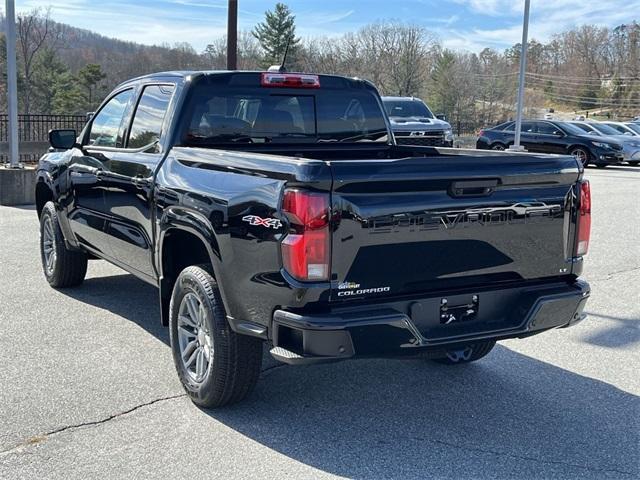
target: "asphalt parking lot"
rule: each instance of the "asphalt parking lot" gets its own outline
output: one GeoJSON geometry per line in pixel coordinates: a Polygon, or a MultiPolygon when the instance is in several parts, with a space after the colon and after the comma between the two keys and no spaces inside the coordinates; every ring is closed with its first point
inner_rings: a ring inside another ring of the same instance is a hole
{"type": "Polygon", "coordinates": [[[39,266],[37,217],[32,207],[0,208],[0,478],[261,478],[599,478],[640,478],[640,168],[616,167],[586,172],[593,190],[593,233],[584,277],[593,285],[587,320],[571,329],[553,331],[525,340],[504,341],[485,360],[463,367],[444,367],[421,360],[363,360],[308,367],[277,366],[267,359],[258,389],[243,404],[217,411],[203,411],[193,406],[184,396],[172,364],[167,331],[159,326],[156,290],[104,261],[91,262],[86,282],[79,288],[61,291],[48,288],[39,266]]]}

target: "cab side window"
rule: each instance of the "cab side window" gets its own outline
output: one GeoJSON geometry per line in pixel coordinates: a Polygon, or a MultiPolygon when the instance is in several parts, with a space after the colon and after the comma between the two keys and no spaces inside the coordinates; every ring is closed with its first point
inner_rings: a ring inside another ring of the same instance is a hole
{"type": "Polygon", "coordinates": [[[129,89],[119,93],[112,98],[108,102],[98,113],[93,119],[89,136],[89,145],[93,146],[112,147],[116,147],[118,142],[118,135],[124,114],[128,104],[132,96],[133,90],[129,89]]]}
{"type": "Polygon", "coordinates": [[[552,124],[544,122],[539,122],[537,125],[537,130],[539,134],[554,135],[560,135],[562,132],[559,128],[552,124]]]}
{"type": "Polygon", "coordinates": [[[139,101],[134,117],[129,137],[128,148],[141,148],[152,144],[160,139],[161,131],[165,116],[174,88],[173,86],[163,85],[151,85],[145,87],[139,101]]]}
{"type": "MultiPolygon", "coordinates": [[[[521,133],[532,134],[535,130],[534,126],[532,122],[522,122],[521,129],[521,133]]],[[[512,132],[514,132],[516,123],[514,122],[506,128],[505,127],[505,131],[512,132]]]]}

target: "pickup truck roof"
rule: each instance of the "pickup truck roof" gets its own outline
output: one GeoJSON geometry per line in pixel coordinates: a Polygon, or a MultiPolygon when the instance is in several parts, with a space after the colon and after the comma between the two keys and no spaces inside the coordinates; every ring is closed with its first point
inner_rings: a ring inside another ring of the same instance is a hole
{"type": "MultiPolygon", "coordinates": [[[[244,74],[259,74],[264,73],[263,71],[237,70],[177,70],[171,71],[155,72],[130,79],[118,85],[117,89],[123,86],[132,84],[147,80],[154,80],[170,78],[177,78],[184,79],[201,75],[220,75],[233,73],[244,74]]],[[[338,78],[348,80],[359,83],[363,83],[374,87],[368,80],[338,75],[323,74],[318,76],[326,78],[338,78]]],[[[286,72],[290,74],[297,74],[300,72],[286,72]]]]}

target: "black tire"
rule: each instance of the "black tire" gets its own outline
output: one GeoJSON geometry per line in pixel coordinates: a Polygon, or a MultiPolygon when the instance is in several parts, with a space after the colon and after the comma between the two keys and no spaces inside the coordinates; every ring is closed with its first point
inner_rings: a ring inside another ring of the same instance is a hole
{"type": "Polygon", "coordinates": [[[507,147],[503,144],[499,142],[497,142],[492,144],[491,143],[490,149],[493,150],[502,151],[506,150],[507,147]]]}
{"type": "Polygon", "coordinates": [[[640,162],[636,161],[631,161],[627,163],[632,166],[636,166],[640,165],[640,162]]]}
{"type": "Polygon", "coordinates": [[[606,168],[607,166],[607,164],[599,163],[595,165],[597,166],[595,167],[602,169],[606,168]]]}
{"type": "Polygon", "coordinates": [[[54,203],[50,201],[43,206],[40,218],[40,248],[43,271],[46,279],[53,288],[62,288],[76,286],[82,283],[85,277],[87,269],[87,253],[80,251],[73,251],[66,248],[62,232],[59,224],[57,212],[54,203]]]}
{"type": "Polygon", "coordinates": [[[174,286],[170,304],[170,337],[174,363],[179,377],[184,389],[195,404],[205,408],[214,408],[237,403],[246,397],[255,387],[260,373],[262,358],[262,341],[257,338],[237,334],[230,328],[216,282],[205,266],[191,266],[181,272],[174,286]],[[185,322],[185,315],[190,318],[189,301],[194,299],[194,294],[199,303],[200,322],[190,335],[191,329],[189,322],[185,322]],[[197,356],[194,373],[187,364],[193,355],[199,355],[202,350],[202,362],[207,361],[206,370],[200,373],[202,378],[198,378],[197,356]],[[192,353],[188,353],[189,345],[193,342],[197,342],[196,346],[192,347],[192,353]],[[191,335],[193,341],[183,345],[191,335]]]}
{"type": "Polygon", "coordinates": [[[587,167],[589,164],[591,159],[591,155],[589,151],[585,148],[581,147],[573,147],[569,153],[575,158],[582,163],[583,167],[587,167]]]}
{"type": "Polygon", "coordinates": [[[496,340],[489,340],[487,341],[481,341],[464,346],[454,350],[447,351],[445,357],[431,359],[435,362],[448,365],[455,365],[464,364],[479,360],[489,354],[496,344],[496,340]]]}

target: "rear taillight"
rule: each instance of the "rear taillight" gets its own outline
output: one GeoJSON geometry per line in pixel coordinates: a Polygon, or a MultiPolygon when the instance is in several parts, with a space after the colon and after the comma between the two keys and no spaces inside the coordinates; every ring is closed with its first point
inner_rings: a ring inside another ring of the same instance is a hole
{"type": "Polygon", "coordinates": [[[485,132],[482,128],[480,131],[479,129],[478,136],[480,137],[484,136],[485,132]]]}
{"type": "Polygon", "coordinates": [[[582,256],[587,254],[589,247],[591,224],[591,203],[590,184],[586,180],[580,183],[580,202],[577,223],[577,241],[576,256],[582,256]]]}
{"type": "Polygon", "coordinates": [[[289,221],[291,229],[282,242],[282,253],[284,269],[297,280],[306,281],[323,281],[329,279],[330,269],[329,194],[293,189],[285,190],[282,209],[289,221]]]}
{"type": "Polygon", "coordinates": [[[320,83],[319,76],[315,75],[297,74],[279,73],[263,72],[261,78],[261,85],[264,87],[276,87],[299,88],[320,88],[320,83]]]}

